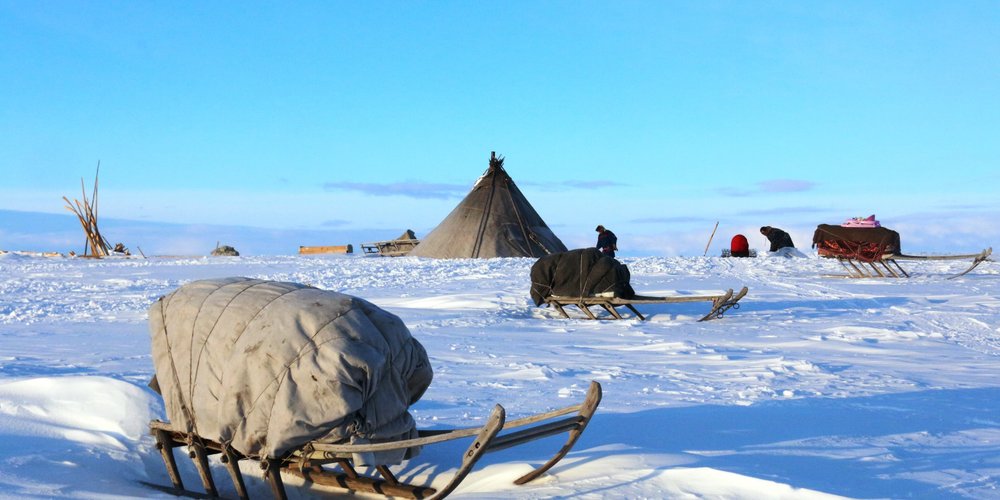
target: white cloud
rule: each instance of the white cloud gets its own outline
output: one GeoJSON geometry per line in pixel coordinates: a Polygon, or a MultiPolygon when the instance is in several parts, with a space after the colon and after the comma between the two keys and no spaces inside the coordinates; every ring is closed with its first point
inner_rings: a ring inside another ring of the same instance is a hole
{"type": "Polygon", "coordinates": [[[354,191],[374,196],[399,196],[415,198],[427,198],[444,199],[461,197],[468,193],[471,186],[453,184],[431,183],[408,181],[409,182],[387,183],[330,182],[323,184],[323,188],[328,191],[354,191]]]}
{"type": "Polygon", "coordinates": [[[817,185],[815,182],[803,180],[787,179],[775,179],[758,182],[758,187],[761,192],[767,192],[771,193],[782,192],[800,192],[810,190],[817,185]]]}
{"type": "Polygon", "coordinates": [[[811,181],[794,179],[771,179],[758,182],[751,188],[724,187],[717,189],[717,192],[725,196],[736,197],[746,197],[768,193],[792,193],[803,192],[811,190],[819,184],[811,181]]]}

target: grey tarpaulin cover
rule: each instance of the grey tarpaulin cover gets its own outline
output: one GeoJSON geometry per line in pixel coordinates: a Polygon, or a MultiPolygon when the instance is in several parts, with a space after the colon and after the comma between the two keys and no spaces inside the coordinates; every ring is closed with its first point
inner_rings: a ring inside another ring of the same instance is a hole
{"type": "MultiPolygon", "coordinates": [[[[149,315],[156,380],[165,403],[167,416],[174,428],[229,445],[244,455],[278,457],[315,439],[330,442],[375,442],[418,437],[407,407],[417,401],[432,381],[432,371],[425,351],[399,318],[362,299],[300,284],[241,278],[227,278],[192,282],[153,303],[149,315]]],[[[405,458],[402,452],[368,458],[380,464],[395,463],[405,458]]]]}

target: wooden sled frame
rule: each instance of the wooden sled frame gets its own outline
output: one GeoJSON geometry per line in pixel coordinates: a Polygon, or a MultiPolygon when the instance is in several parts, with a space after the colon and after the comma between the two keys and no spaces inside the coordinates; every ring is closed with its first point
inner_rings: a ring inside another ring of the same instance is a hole
{"type": "Polygon", "coordinates": [[[600,403],[602,396],[601,385],[593,380],[582,403],[507,422],[505,408],[497,403],[484,426],[451,430],[418,430],[419,438],[374,444],[332,444],[311,442],[279,459],[243,456],[227,445],[207,440],[196,435],[175,430],[166,422],[155,420],[149,424],[173,486],[164,490],[180,495],[200,496],[185,489],[173,453],[174,448],[186,446],[200,477],[207,496],[215,497],[219,495],[210,470],[208,456],[219,453],[241,499],[250,498],[237,462],[246,459],[258,461],[275,498],[285,500],[287,496],[281,477],[282,473],[294,475],[316,484],[337,487],[350,491],[374,493],[395,497],[440,499],[451,493],[464,479],[484,454],[505,449],[545,437],[568,433],[567,441],[548,461],[514,481],[518,486],[532,481],[546,472],[570,451],[584,431],[600,403]],[[474,438],[463,455],[461,465],[446,486],[438,491],[431,487],[408,484],[398,480],[386,464],[358,471],[353,464],[355,454],[405,449],[450,441],[469,437],[474,438]],[[324,464],[336,466],[340,471],[323,468],[324,464]],[[511,432],[502,432],[521,427],[525,429],[511,432]]]}
{"type": "Polygon", "coordinates": [[[740,308],[739,302],[747,293],[749,288],[743,287],[737,294],[731,288],[721,295],[684,296],[666,297],[635,296],[628,299],[617,297],[573,297],[552,295],[546,298],[545,302],[554,308],[565,318],[570,318],[564,307],[570,305],[576,306],[585,313],[588,319],[596,320],[600,319],[590,310],[591,306],[600,306],[615,319],[620,320],[625,319],[615,308],[620,307],[625,307],[631,311],[642,321],[646,318],[633,306],[637,304],[652,304],[712,301],[712,309],[698,321],[704,321],[722,317],[725,312],[731,308],[740,308]]]}
{"type": "Polygon", "coordinates": [[[403,239],[401,240],[390,240],[375,242],[361,244],[363,252],[366,256],[375,256],[392,257],[405,256],[419,244],[420,239],[403,239]]]}
{"type": "Polygon", "coordinates": [[[948,277],[947,279],[953,279],[967,274],[983,262],[989,259],[992,253],[992,248],[990,247],[977,254],[948,255],[936,256],[924,256],[900,254],[884,254],[879,258],[872,261],[868,261],[855,258],[836,255],[820,255],[823,257],[834,258],[847,270],[847,275],[842,277],[855,278],[895,278],[910,277],[909,273],[904,270],[898,261],[960,260],[967,260],[972,259],[971,265],[960,273],[948,277]]]}

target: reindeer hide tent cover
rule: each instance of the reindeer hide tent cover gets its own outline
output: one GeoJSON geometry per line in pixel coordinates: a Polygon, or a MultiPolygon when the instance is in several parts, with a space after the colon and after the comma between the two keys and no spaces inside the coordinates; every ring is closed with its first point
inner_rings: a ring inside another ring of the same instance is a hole
{"type": "Polygon", "coordinates": [[[497,157],[493,152],[487,171],[477,181],[469,193],[438,226],[429,233],[408,255],[417,257],[448,258],[537,257],[566,251],[566,247],[547,225],[521,192],[503,167],[504,157],[497,157]]]}
{"type": "MultiPolygon", "coordinates": [[[[416,426],[407,408],[420,398],[432,380],[432,370],[425,351],[399,318],[362,299],[299,284],[240,278],[194,281],[155,302],[148,311],[157,384],[164,399],[167,416],[174,427],[230,446],[247,456],[279,457],[311,441],[362,443],[417,438],[416,426]]],[[[411,448],[408,454],[377,454],[372,458],[379,464],[396,463],[420,451],[411,448]]]]}

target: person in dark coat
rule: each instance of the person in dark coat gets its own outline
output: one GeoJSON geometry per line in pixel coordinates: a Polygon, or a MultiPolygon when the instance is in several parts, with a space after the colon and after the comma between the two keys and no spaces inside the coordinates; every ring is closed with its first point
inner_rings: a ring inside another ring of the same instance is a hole
{"type": "Polygon", "coordinates": [[[767,237],[771,245],[769,251],[774,252],[782,248],[790,247],[794,249],[794,245],[789,234],[781,229],[768,226],[764,226],[760,228],[761,234],[767,237]]]}
{"type": "Polygon", "coordinates": [[[607,229],[602,225],[598,225],[595,230],[599,233],[596,248],[605,255],[614,258],[617,247],[617,237],[613,232],[607,229]]]}

